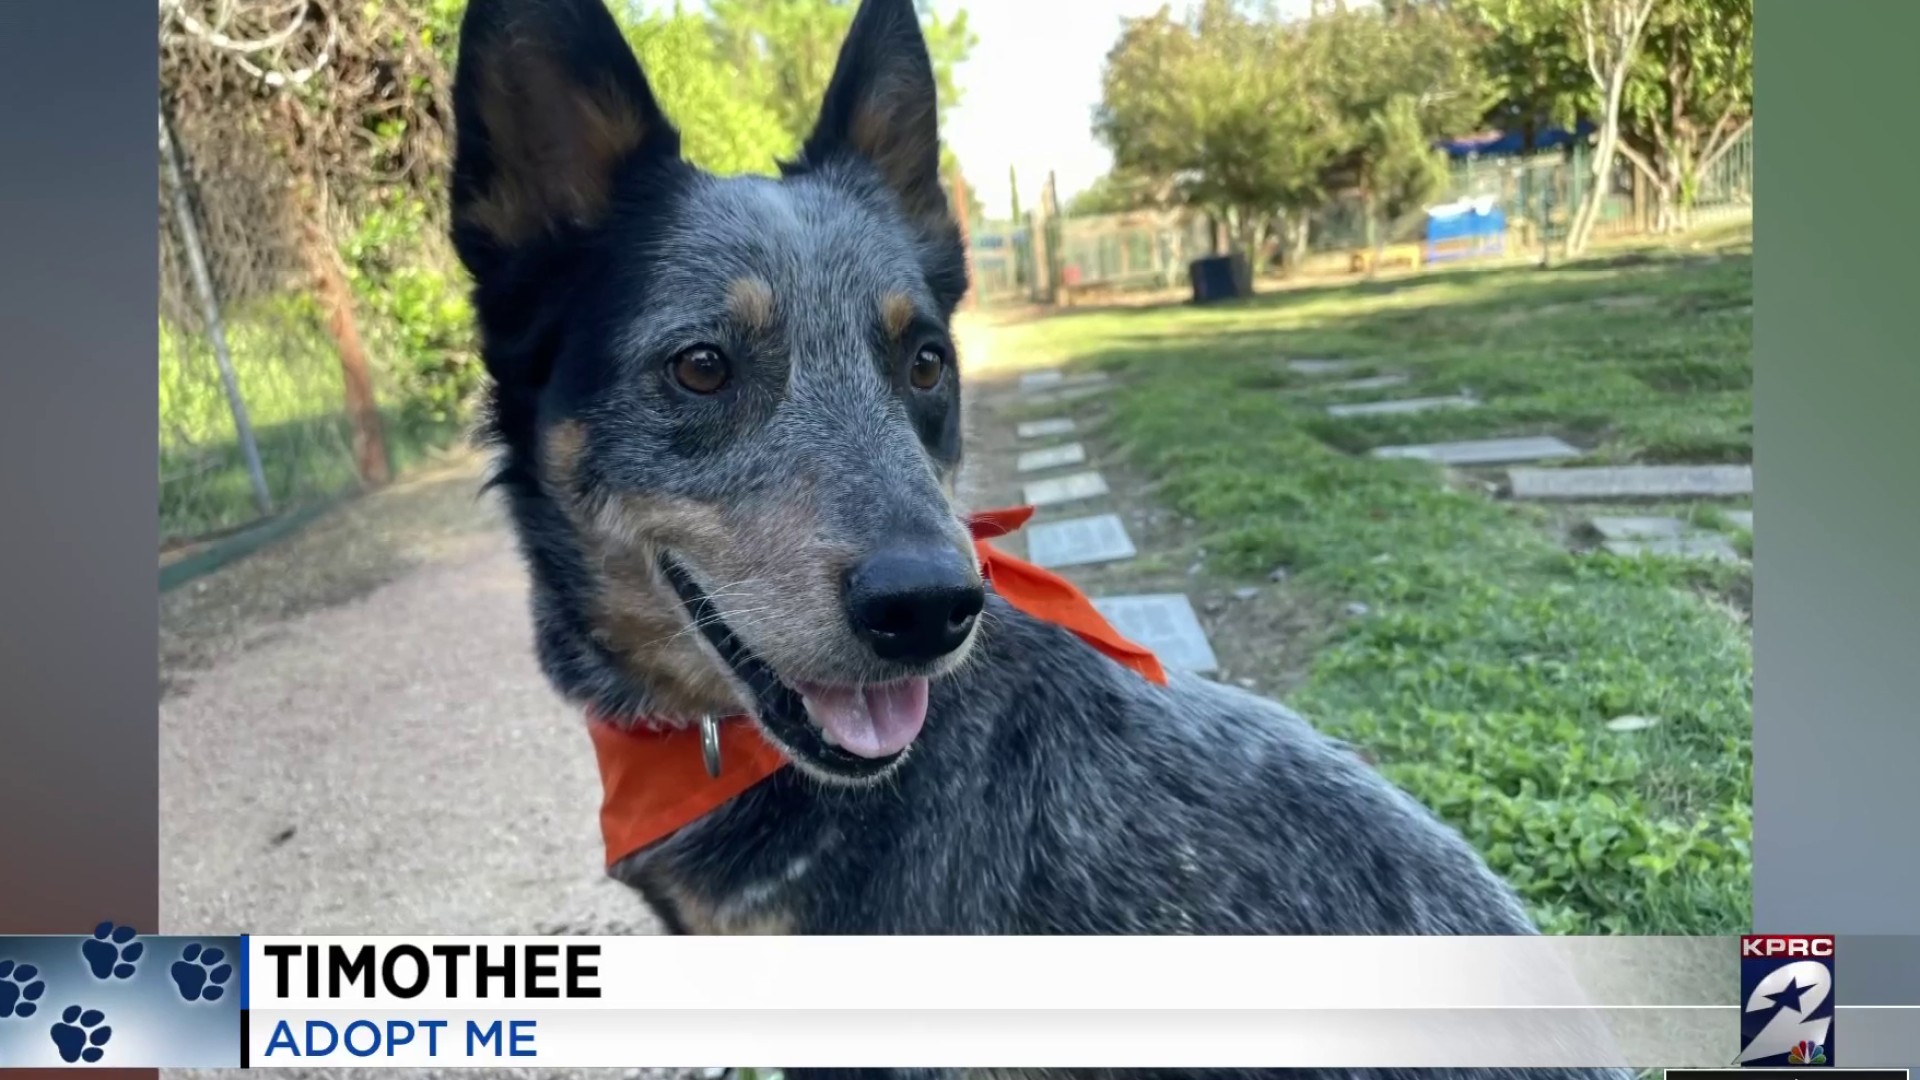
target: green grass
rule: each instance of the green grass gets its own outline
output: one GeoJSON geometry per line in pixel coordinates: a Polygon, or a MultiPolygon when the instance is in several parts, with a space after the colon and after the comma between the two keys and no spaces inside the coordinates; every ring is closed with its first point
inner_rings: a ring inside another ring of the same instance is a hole
{"type": "Polygon", "coordinates": [[[1751,635],[1724,598],[1741,594],[1746,570],[1568,553],[1546,527],[1548,513],[1450,489],[1430,466],[1353,456],[1382,443],[1557,432],[1604,461],[1739,462],[1751,461],[1751,240],[1708,258],[1659,252],[1559,269],[1462,269],[1396,282],[1293,289],[1234,304],[1069,314],[1003,330],[997,353],[1123,374],[1104,435],[1160,486],[1161,498],[1202,525],[1213,570],[1253,577],[1285,565],[1301,588],[1368,607],[1338,631],[1291,700],[1326,730],[1365,745],[1389,776],[1465,833],[1553,932],[1725,934],[1750,923],[1751,635]],[[1335,398],[1283,369],[1284,357],[1347,357],[1415,378],[1393,396],[1473,390],[1487,407],[1389,418],[1329,421],[1321,406],[1335,398]],[[1616,735],[1604,724],[1624,714],[1658,717],[1653,729],[1616,735]],[[1598,297],[1642,297],[1601,307],[1598,297]]]}

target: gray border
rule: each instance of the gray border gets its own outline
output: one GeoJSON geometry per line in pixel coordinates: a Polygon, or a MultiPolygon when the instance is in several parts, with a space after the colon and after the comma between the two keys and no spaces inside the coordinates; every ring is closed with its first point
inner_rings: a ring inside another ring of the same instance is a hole
{"type": "Polygon", "coordinates": [[[107,918],[150,933],[158,929],[156,607],[153,572],[157,531],[156,451],[155,16],[149,5],[7,0],[0,9],[0,194],[0,248],[6,259],[0,275],[0,503],[6,546],[0,565],[0,608],[9,623],[0,640],[0,871],[7,885],[0,932],[83,932],[107,918]]]}
{"type": "Polygon", "coordinates": [[[1756,261],[1756,505],[1764,521],[1756,541],[1754,918],[1762,931],[1855,934],[1920,934],[1920,862],[1913,859],[1915,822],[1920,822],[1920,730],[1913,679],[1920,636],[1920,581],[1911,552],[1920,517],[1913,493],[1920,446],[1910,412],[1920,393],[1912,324],[1913,228],[1905,218],[1913,171],[1894,162],[1901,103],[1911,100],[1911,42],[1920,39],[1920,4],[1864,4],[1842,19],[1830,4],[1765,4],[1756,47],[1767,59],[1763,98],[1770,152],[1760,163],[1767,250],[1756,261]]]}

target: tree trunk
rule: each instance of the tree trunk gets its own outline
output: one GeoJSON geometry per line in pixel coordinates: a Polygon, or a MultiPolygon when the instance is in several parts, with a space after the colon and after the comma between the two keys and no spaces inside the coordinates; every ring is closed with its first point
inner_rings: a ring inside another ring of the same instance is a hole
{"type": "Polygon", "coordinates": [[[1283,265],[1290,275],[1299,273],[1310,251],[1310,237],[1311,215],[1304,210],[1288,214],[1283,223],[1284,246],[1283,265]]]}
{"type": "Polygon", "coordinates": [[[1619,111],[1625,85],[1626,65],[1620,65],[1609,79],[1601,125],[1590,169],[1590,184],[1576,209],[1567,238],[1567,257],[1572,258],[1583,254],[1587,247],[1601,207],[1609,194],[1612,168],[1619,141],[1619,111]]]}
{"type": "Polygon", "coordinates": [[[307,259],[330,335],[342,370],[344,403],[352,426],[352,446],[359,477],[368,486],[385,485],[391,478],[390,463],[366,353],[356,325],[351,290],[325,222],[324,200],[310,196],[305,221],[307,259]]]}
{"type": "Polygon", "coordinates": [[[1603,108],[1591,171],[1592,183],[1575,210],[1567,239],[1567,255],[1574,258],[1585,251],[1602,206],[1610,193],[1610,179],[1620,140],[1620,110],[1627,79],[1642,32],[1656,0],[1607,0],[1601,4],[1600,19],[1595,19],[1594,0],[1581,0],[1581,22],[1589,72],[1603,91],[1603,108]]]}
{"type": "Polygon", "coordinates": [[[1385,232],[1380,227],[1377,199],[1370,190],[1364,193],[1362,198],[1365,218],[1366,242],[1371,253],[1365,277],[1370,281],[1378,275],[1386,244],[1385,232]]]}
{"type": "Polygon", "coordinates": [[[1236,269],[1238,279],[1236,284],[1239,295],[1250,296],[1253,292],[1253,280],[1256,275],[1259,256],[1259,227],[1257,217],[1251,212],[1241,208],[1235,212],[1236,251],[1241,257],[1241,264],[1236,269]]]}

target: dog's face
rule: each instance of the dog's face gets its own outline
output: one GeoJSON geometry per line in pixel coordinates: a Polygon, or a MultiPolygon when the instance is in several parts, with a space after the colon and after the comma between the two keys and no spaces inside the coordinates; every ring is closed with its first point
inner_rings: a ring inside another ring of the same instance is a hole
{"type": "Polygon", "coordinates": [[[453,190],[456,246],[473,275],[505,487],[533,573],[541,660],[562,691],[615,715],[645,712],[681,720],[748,711],[808,771],[846,781],[881,775],[895,764],[924,723],[928,684],[965,659],[985,597],[969,539],[948,500],[959,457],[959,383],[948,320],[966,284],[963,254],[938,181],[933,75],[910,0],[867,0],[856,17],[814,132],[780,179],[711,177],[681,160],[678,139],[601,0],[472,0],[465,18],[455,95],[459,145],[453,190]]]}

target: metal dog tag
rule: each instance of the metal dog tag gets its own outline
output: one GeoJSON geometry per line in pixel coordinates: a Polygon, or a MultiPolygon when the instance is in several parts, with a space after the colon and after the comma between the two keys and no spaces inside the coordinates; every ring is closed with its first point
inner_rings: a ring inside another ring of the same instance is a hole
{"type": "Polygon", "coordinates": [[[718,724],[713,715],[703,715],[700,721],[700,730],[702,750],[706,770],[711,778],[719,778],[721,771],[721,751],[718,724]]]}

